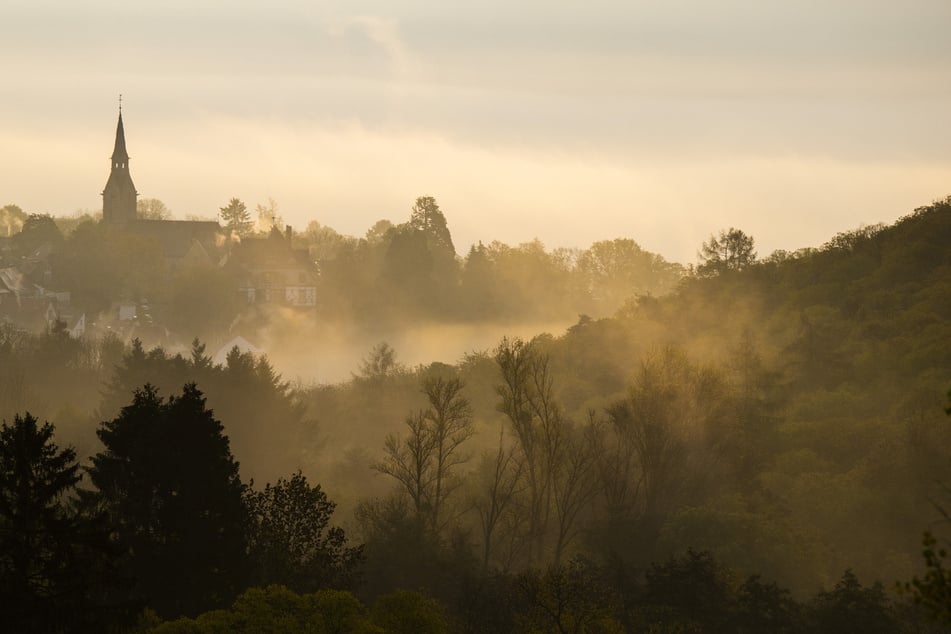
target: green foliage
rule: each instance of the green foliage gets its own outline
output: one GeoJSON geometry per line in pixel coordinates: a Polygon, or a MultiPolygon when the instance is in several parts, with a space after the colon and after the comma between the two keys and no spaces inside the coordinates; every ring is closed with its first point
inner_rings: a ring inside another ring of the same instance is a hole
{"type": "Polygon", "coordinates": [[[105,540],[106,534],[93,519],[80,516],[69,502],[81,478],[75,452],[70,448],[60,450],[53,441],[54,427],[49,422],[39,426],[35,417],[28,414],[15,417],[12,426],[4,422],[0,428],[0,602],[4,607],[4,626],[18,632],[58,632],[106,629],[125,615],[121,606],[114,606],[110,615],[104,595],[116,580],[109,570],[106,558],[112,555],[105,540]]]}
{"type": "Polygon", "coordinates": [[[335,506],[318,485],[311,486],[299,471],[288,480],[279,479],[275,485],[268,484],[263,491],[246,490],[245,501],[250,516],[249,539],[249,552],[252,568],[252,584],[262,586],[277,584],[285,585],[294,591],[304,593],[324,588],[343,588],[353,586],[362,558],[362,547],[349,548],[343,529],[329,525],[335,506]]]}
{"type": "Polygon", "coordinates": [[[434,599],[417,592],[402,590],[378,597],[374,603],[371,614],[372,622],[389,634],[446,634],[451,630],[443,607],[434,599]]]}
{"type": "Polygon", "coordinates": [[[117,418],[103,422],[98,434],[106,449],[93,457],[89,473],[97,491],[86,494],[90,501],[104,510],[125,554],[123,563],[128,573],[137,582],[132,591],[163,616],[191,615],[226,604],[244,584],[245,550],[243,488],[221,424],[206,407],[204,397],[194,384],[186,384],[181,396],[164,399],[148,384],[135,392],[132,403],[122,409],[117,418]]]}
{"type": "Polygon", "coordinates": [[[21,417],[17,414],[11,426],[4,422],[0,428],[0,601],[8,608],[4,618],[7,625],[21,631],[40,631],[45,627],[54,628],[63,627],[58,621],[69,616],[69,603],[83,597],[68,577],[75,572],[70,559],[72,542],[77,526],[66,505],[65,497],[71,493],[80,479],[74,450],[68,448],[61,450],[52,442],[53,426],[47,423],[39,427],[36,419],[28,413],[21,417]]]}
{"type": "Polygon", "coordinates": [[[297,594],[283,586],[271,585],[264,588],[251,588],[239,596],[228,610],[218,610],[202,614],[193,619],[184,618],[162,624],[149,631],[155,634],[208,634],[226,632],[237,634],[256,634],[263,632],[278,634],[382,634],[383,630],[372,624],[368,618],[366,608],[349,592],[325,590],[312,594],[297,594]]]}
{"type": "Polygon", "coordinates": [[[533,570],[519,575],[515,583],[518,595],[517,601],[522,607],[515,619],[520,632],[572,632],[580,634],[619,634],[624,631],[620,623],[615,619],[618,609],[618,599],[614,591],[603,577],[602,571],[584,561],[577,559],[563,565],[550,566],[543,572],[533,570]]]}

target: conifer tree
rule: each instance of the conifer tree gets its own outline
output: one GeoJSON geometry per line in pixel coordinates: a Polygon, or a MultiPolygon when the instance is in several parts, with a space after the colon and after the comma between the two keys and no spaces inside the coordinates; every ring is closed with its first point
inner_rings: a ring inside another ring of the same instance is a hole
{"type": "Polygon", "coordinates": [[[243,487],[221,424],[206,407],[204,396],[193,383],[185,385],[182,395],[164,399],[147,383],[115,419],[103,423],[98,434],[106,449],[94,457],[89,473],[98,490],[97,499],[108,516],[124,555],[124,571],[137,582],[132,592],[163,617],[192,615],[228,604],[243,587],[246,554],[243,487]]]}

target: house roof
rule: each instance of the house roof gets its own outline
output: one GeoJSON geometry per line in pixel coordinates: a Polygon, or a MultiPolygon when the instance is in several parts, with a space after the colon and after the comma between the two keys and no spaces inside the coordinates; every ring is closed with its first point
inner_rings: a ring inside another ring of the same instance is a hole
{"type": "Polygon", "coordinates": [[[241,336],[236,336],[231,340],[224,344],[212,357],[212,362],[217,365],[222,365],[226,364],[228,355],[233,348],[237,347],[241,353],[250,352],[256,355],[262,353],[261,349],[255,346],[241,336]]]}
{"type": "Polygon", "coordinates": [[[131,230],[145,237],[152,238],[158,241],[165,256],[173,258],[183,258],[193,247],[193,243],[197,241],[205,252],[210,256],[219,252],[219,243],[223,242],[223,233],[219,223],[212,221],[143,220],[139,219],[130,225],[131,230]]]}

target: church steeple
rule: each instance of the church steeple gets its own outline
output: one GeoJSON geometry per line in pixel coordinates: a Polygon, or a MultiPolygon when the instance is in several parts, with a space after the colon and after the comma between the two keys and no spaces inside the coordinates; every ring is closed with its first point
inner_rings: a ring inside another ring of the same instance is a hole
{"type": "Polygon", "coordinates": [[[120,106],[116,135],[114,150],[112,156],[113,163],[127,164],[129,158],[126,147],[123,122],[122,117],[121,108],[120,106]]]}
{"type": "Polygon", "coordinates": [[[126,147],[120,95],[119,112],[114,149],[111,159],[111,172],[103,193],[103,221],[120,224],[136,220],[137,193],[129,171],[129,158],[126,147]]]}

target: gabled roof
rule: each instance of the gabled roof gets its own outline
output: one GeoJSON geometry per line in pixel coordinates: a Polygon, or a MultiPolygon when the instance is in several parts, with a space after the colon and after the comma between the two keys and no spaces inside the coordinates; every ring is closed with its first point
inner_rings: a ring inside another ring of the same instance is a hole
{"type": "Polygon", "coordinates": [[[259,355],[262,351],[241,336],[237,336],[224,344],[212,357],[212,362],[216,365],[225,365],[227,361],[227,357],[233,348],[237,347],[241,353],[245,353],[249,352],[255,355],[259,355]]]}

